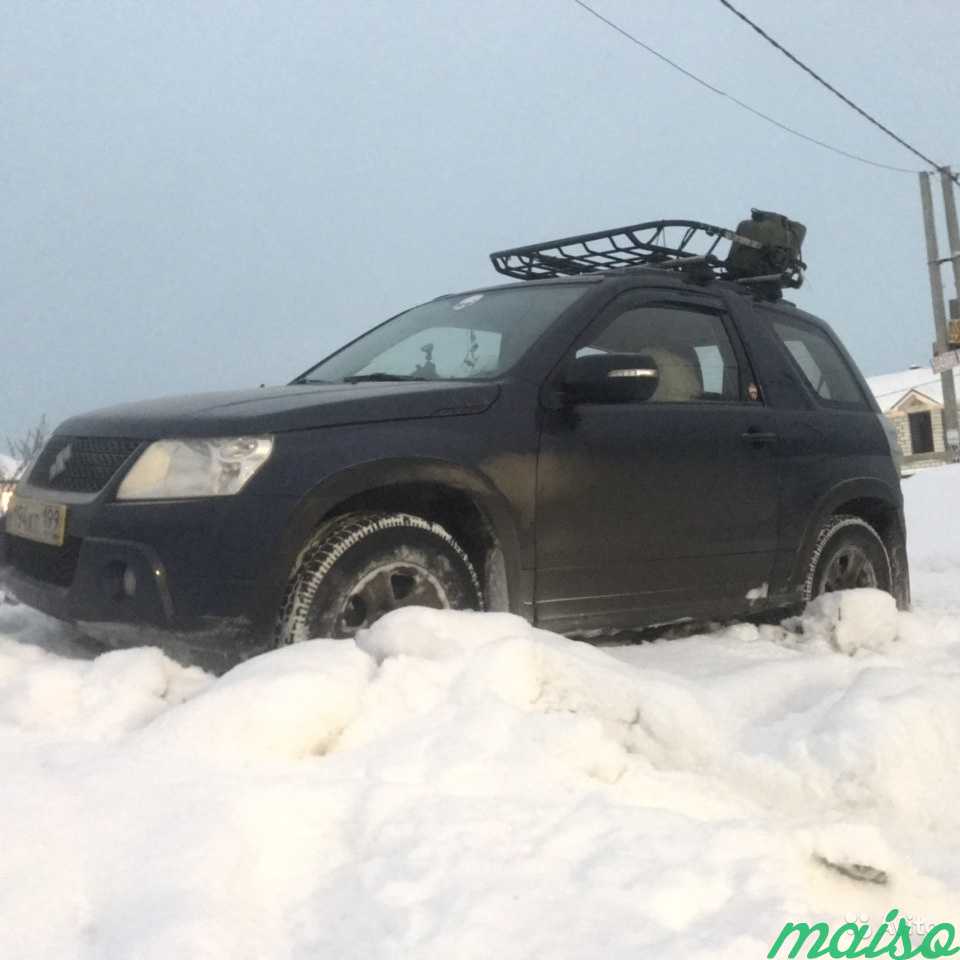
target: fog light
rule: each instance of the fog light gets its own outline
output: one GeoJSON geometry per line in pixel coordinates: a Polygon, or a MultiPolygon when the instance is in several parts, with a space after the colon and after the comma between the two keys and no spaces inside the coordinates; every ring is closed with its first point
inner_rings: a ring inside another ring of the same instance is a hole
{"type": "Polygon", "coordinates": [[[115,561],[108,564],[103,570],[101,576],[102,589],[109,598],[115,601],[122,601],[131,597],[135,594],[137,587],[137,577],[132,567],[120,561],[115,561]]]}

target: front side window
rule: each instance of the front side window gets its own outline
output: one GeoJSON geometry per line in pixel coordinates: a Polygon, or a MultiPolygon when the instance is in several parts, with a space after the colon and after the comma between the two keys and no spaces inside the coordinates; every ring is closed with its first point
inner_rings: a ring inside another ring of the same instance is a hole
{"type": "Polygon", "coordinates": [[[865,409],[866,405],[859,385],[839,351],[827,335],[814,326],[803,322],[778,319],[772,323],[774,330],[798,366],[806,383],[821,400],[829,405],[865,409]]]}
{"type": "Polygon", "coordinates": [[[516,364],[549,327],[570,306],[585,293],[587,286],[576,283],[538,286],[516,287],[441,298],[414,308],[381,325],[302,375],[297,382],[335,382],[371,380],[450,380],[483,379],[498,376],[516,364]]]}
{"type": "Polygon", "coordinates": [[[659,375],[657,387],[649,402],[688,402],[739,401],[741,397],[740,377],[736,356],[721,318],[717,314],[676,307],[651,305],[627,308],[577,350],[577,356],[600,353],[635,354],[653,359],[659,375]]]}

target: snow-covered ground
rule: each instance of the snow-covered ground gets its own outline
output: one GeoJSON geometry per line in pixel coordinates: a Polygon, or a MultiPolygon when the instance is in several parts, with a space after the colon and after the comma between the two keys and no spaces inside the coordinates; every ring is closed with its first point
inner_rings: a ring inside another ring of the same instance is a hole
{"type": "Polygon", "coordinates": [[[85,660],[63,629],[18,606],[0,608],[0,957],[37,959],[305,958],[744,958],[765,956],[785,921],[863,919],[876,925],[893,907],[923,923],[960,922],[960,510],[960,467],[944,467],[907,480],[915,612],[898,615],[885,595],[864,591],[819,601],[800,622],[780,627],[737,625],[704,636],[625,647],[592,647],[532,629],[512,616],[399,611],[355,644],[319,640],[260,657],[217,679],[174,663],[155,650],[131,650],[85,660]],[[850,879],[853,864],[870,867],[875,883],[850,879]]]}

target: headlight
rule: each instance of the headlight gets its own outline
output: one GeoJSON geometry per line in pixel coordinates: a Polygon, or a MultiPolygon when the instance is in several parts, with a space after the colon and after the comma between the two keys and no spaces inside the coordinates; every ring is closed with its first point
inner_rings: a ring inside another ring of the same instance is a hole
{"type": "Polygon", "coordinates": [[[121,484],[117,494],[119,500],[167,499],[232,495],[238,492],[267,460],[273,448],[273,437],[242,437],[240,438],[164,440],[152,443],[140,456],[121,484]]]}

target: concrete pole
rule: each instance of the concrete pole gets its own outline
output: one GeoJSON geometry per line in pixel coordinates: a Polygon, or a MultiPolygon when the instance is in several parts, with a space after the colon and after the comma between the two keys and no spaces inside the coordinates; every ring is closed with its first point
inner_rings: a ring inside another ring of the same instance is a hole
{"type": "Polygon", "coordinates": [[[950,167],[942,167],[941,172],[941,183],[943,195],[945,217],[949,247],[949,257],[953,271],[955,296],[960,299],[960,226],[958,226],[957,209],[955,200],[953,175],[950,167]]]}
{"type": "MultiPolygon", "coordinates": [[[[924,222],[927,256],[938,353],[947,350],[946,316],[944,302],[944,295],[938,251],[929,173],[921,172],[919,176],[924,222]]],[[[943,410],[943,420],[945,432],[954,431],[953,436],[957,437],[958,425],[955,384],[953,370],[949,369],[941,374],[944,403],[943,410]]],[[[960,242],[956,250],[960,253],[960,242]]],[[[955,270],[958,265],[954,259],[955,270]]]]}

